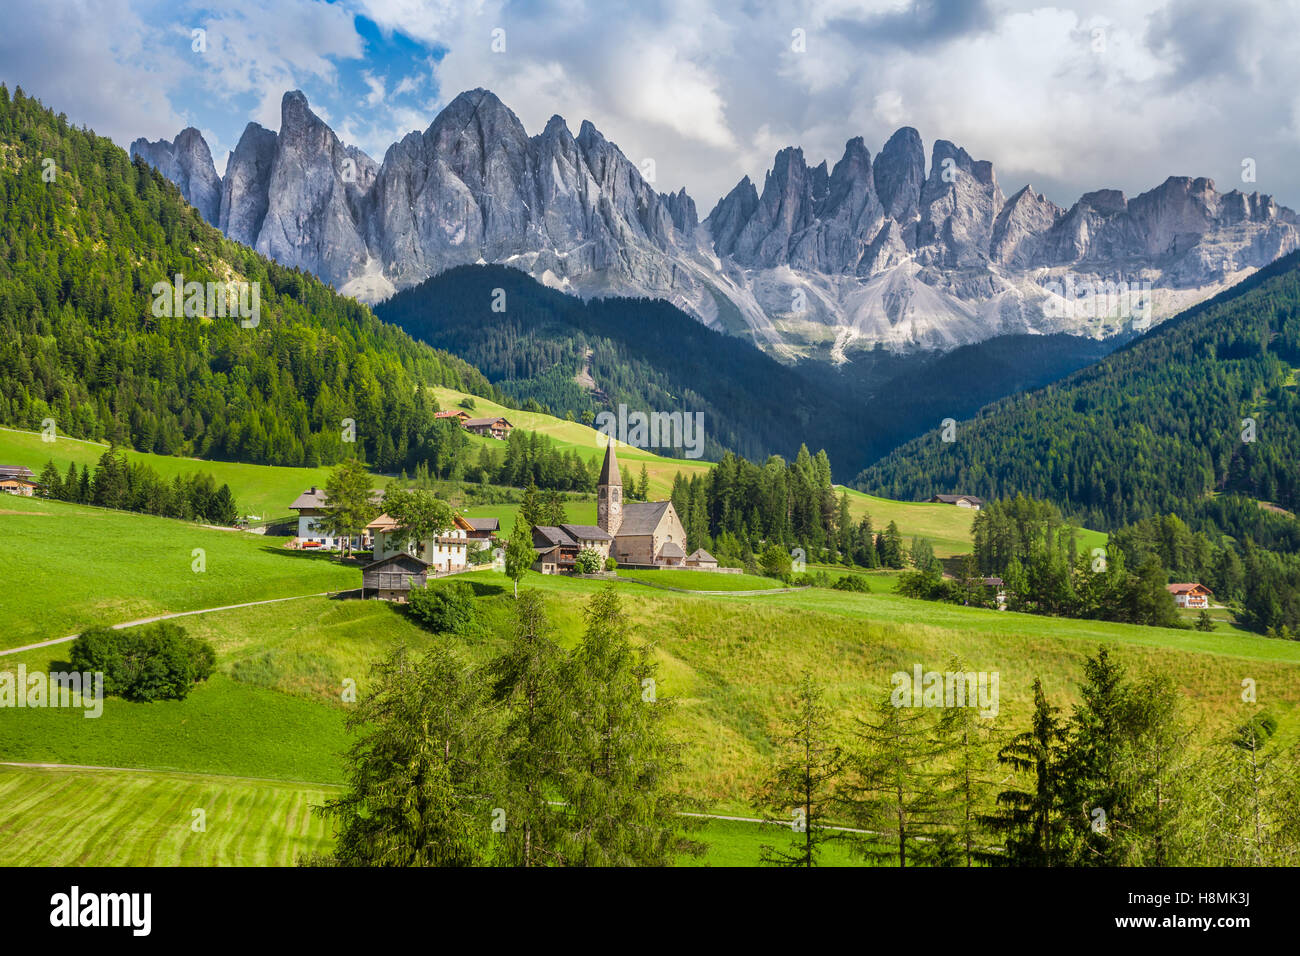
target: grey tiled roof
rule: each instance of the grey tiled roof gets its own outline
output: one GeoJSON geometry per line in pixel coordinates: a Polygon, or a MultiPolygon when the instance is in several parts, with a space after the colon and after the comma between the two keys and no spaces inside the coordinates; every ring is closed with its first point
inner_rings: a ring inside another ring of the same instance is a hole
{"type": "Polygon", "coordinates": [[[654,502],[637,502],[625,503],[623,507],[623,519],[618,531],[618,536],[652,534],[661,521],[664,514],[671,503],[670,501],[658,501],[654,502]]]}

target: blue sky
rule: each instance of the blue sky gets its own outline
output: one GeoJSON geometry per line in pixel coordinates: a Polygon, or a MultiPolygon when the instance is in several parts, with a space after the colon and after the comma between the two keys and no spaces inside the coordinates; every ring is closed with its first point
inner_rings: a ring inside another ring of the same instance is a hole
{"type": "Polygon", "coordinates": [[[472,0],[229,0],[218,6],[179,0],[55,0],[38,8],[17,0],[0,0],[0,77],[125,146],[138,136],[170,139],[183,125],[196,125],[208,139],[219,171],[249,120],[278,129],[281,95],[298,87],[342,138],[381,160],[387,146],[410,130],[423,130],[456,92],[481,86],[494,90],[534,133],[558,112],[574,130],[588,118],[636,163],[653,158],[658,189],[688,188],[703,215],[744,174],[761,183],[777,149],[798,144],[812,163],[838,160],[847,139],[861,134],[873,156],[896,127],[915,125],[927,145],[945,138],[992,162],[1007,195],[1028,182],[1063,206],[1091,188],[1114,187],[1133,195],[1173,174],[1210,176],[1220,188],[1265,191],[1294,208],[1300,201],[1300,0],[1058,0],[809,0],[784,4],[767,0],[472,0]],[[191,50],[195,28],[207,30],[205,51],[191,50]],[[1256,182],[1242,181],[1242,162],[1254,159],[1256,182]]]}

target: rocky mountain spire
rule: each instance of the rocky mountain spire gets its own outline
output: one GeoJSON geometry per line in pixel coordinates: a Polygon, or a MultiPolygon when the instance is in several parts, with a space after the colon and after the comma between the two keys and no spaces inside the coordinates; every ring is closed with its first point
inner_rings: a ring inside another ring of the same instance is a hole
{"type": "Polygon", "coordinates": [[[946,139],[934,142],[928,176],[921,136],[910,126],[894,131],[874,158],[862,137],[849,138],[838,161],[809,163],[800,147],[779,149],[759,191],[747,175],[719,201],[702,224],[687,192],[658,193],[641,168],[587,120],[575,134],[558,114],[531,138],[517,116],[489,90],[474,89],[456,96],[423,132],[412,132],[388,148],[381,164],[339,140],[298,91],[285,94],[278,133],[250,123],[229,159],[225,181],[217,179],[202,135],[188,128],[171,143],[138,140],[131,149],[172,179],[202,214],[232,237],[290,265],[309,269],[349,294],[371,303],[453,266],[483,261],[510,264],[559,289],[582,295],[628,295],[666,298],[715,328],[738,331],[781,355],[845,359],[853,347],[948,348],[1012,331],[1097,333],[1094,323],[1049,313],[1043,277],[1072,273],[1077,282],[1150,281],[1157,321],[1300,245],[1295,213],[1261,194],[1219,193],[1207,178],[1174,177],[1131,200],[1109,188],[1086,193],[1066,211],[1027,186],[1004,198],[992,165],[946,139]]]}
{"type": "Polygon", "coordinates": [[[216,173],[210,150],[202,134],[195,127],[187,127],[180,132],[170,144],[165,139],[152,142],[139,138],[131,144],[129,152],[132,157],[140,156],[177,186],[186,200],[199,211],[206,221],[216,226],[219,222],[222,184],[216,173]]]}

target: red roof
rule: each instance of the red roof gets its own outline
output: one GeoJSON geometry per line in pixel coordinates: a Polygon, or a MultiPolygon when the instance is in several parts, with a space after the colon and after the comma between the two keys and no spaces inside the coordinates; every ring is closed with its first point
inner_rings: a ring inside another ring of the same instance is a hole
{"type": "Polygon", "coordinates": [[[1168,591],[1172,594],[1212,594],[1211,590],[1201,584],[1192,582],[1193,583],[1171,583],[1166,586],[1168,591]]]}

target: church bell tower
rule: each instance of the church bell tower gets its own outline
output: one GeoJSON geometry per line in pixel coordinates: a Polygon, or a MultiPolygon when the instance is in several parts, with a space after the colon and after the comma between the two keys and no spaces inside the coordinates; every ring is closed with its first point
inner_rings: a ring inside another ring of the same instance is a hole
{"type": "Polygon", "coordinates": [[[598,481],[597,504],[598,526],[613,537],[617,537],[623,519],[622,502],[623,491],[620,471],[615,451],[615,439],[611,436],[608,442],[606,453],[598,481]]]}

